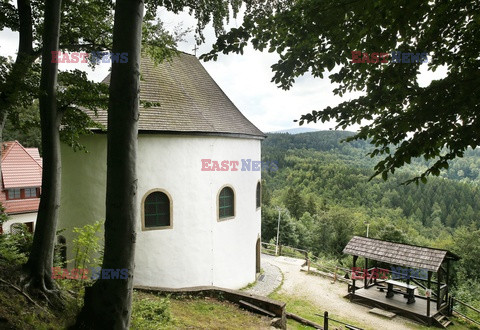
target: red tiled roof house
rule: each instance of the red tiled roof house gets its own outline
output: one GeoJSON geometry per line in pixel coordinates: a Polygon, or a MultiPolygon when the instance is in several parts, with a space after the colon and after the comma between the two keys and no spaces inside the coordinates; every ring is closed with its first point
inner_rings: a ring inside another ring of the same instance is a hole
{"type": "Polygon", "coordinates": [[[25,148],[17,141],[3,143],[2,148],[1,168],[2,184],[0,195],[0,201],[9,217],[9,219],[0,228],[0,232],[10,232],[16,223],[25,223],[31,231],[33,231],[39,206],[42,175],[42,161],[37,148],[25,148]]]}

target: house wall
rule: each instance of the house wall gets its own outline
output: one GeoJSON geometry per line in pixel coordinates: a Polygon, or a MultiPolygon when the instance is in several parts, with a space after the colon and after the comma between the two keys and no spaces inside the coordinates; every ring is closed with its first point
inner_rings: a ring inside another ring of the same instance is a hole
{"type": "MultiPolygon", "coordinates": [[[[139,135],[138,182],[138,213],[136,255],[136,267],[134,279],[136,285],[176,288],[206,285],[211,285],[229,288],[240,288],[255,280],[256,242],[260,235],[261,215],[255,204],[256,185],[261,175],[261,171],[241,171],[241,159],[260,160],[260,141],[253,139],[184,135],[139,135]],[[167,190],[173,204],[172,228],[142,231],[141,218],[141,202],[146,193],[153,189],[167,190]],[[217,222],[217,196],[223,185],[230,185],[235,190],[236,204],[235,218],[217,222]],[[239,171],[201,171],[202,165],[201,159],[240,161],[239,171]]],[[[105,218],[106,135],[87,136],[84,141],[90,153],[75,153],[67,147],[62,148],[62,193],[59,228],[78,226],[105,218]]],[[[67,243],[72,241],[71,233],[66,233],[67,243]]]]}
{"type": "Polygon", "coordinates": [[[17,214],[9,215],[9,220],[5,222],[2,224],[3,232],[4,233],[10,233],[10,228],[12,224],[17,223],[24,223],[33,222],[35,227],[37,212],[36,212],[31,213],[17,214]]]}

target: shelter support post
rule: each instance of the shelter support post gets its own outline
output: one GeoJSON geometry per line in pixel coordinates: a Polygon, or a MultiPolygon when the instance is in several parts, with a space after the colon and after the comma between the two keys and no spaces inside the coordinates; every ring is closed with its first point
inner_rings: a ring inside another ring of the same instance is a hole
{"type": "Polygon", "coordinates": [[[352,281],[352,295],[351,294],[350,299],[352,299],[352,297],[355,294],[356,282],[355,276],[356,262],[358,258],[358,256],[353,256],[353,264],[352,281]]]}
{"type": "Polygon", "coordinates": [[[437,272],[437,289],[437,311],[441,309],[440,308],[442,303],[441,289],[442,273],[442,268],[440,267],[437,272]]]}
{"type": "Polygon", "coordinates": [[[448,303],[450,296],[449,292],[450,284],[449,282],[450,278],[450,274],[449,276],[450,270],[450,261],[451,260],[447,259],[446,264],[446,276],[445,280],[446,286],[446,300],[448,303]]]}
{"type": "Polygon", "coordinates": [[[368,289],[368,280],[369,282],[368,273],[368,258],[365,258],[364,276],[364,289],[368,289]]]}
{"type": "Polygon", "coordinates": [[[432,271],[428,271],[427,292],[428,290],[427,297],[427,317],[430,317],[431,305],[430,307],[431,301],[431,285],[432,271]]]}

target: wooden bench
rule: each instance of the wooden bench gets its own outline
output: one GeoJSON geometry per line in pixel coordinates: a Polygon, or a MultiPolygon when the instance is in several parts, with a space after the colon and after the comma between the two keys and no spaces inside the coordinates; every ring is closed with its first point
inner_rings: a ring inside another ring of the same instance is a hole
{"type": "Polygon", "coordinates": [[[388,280],[384,283],[387,283],[388,287],[386,297],[391,299],[394,295],[393,287],[395,286],[398,287],[405,288],[407,292],[406,297],[407,295],[408,301],[407,299],[407,304],[411,304],[415,302],[415,297],[414,292],[417,287],[417,286],[407,284],[403,282],[392,280],[388,280]]]}

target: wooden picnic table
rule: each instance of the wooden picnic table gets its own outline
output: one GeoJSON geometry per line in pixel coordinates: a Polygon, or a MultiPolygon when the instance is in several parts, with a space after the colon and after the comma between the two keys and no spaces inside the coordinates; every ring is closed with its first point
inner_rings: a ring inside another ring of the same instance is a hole
{"type": "Polygon", "coordinates": [[[392,280],[388,280],[384,282],[388,285],[386,296],[388,298],[392,298],[394,295],[393,287],[395,286],[399,287],[404,288],[406,289],[407,293],[405,296],[409,299],[407,299],[407,304],[410,304],[415,303],[415,297],[414,292],[417,287],[418,286],[410,285],[408,284],[403,282],[392,280]]]}

